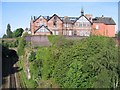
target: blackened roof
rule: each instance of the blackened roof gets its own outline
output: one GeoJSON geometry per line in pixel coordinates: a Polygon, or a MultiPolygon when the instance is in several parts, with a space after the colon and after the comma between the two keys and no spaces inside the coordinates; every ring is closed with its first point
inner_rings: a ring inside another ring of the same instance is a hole
{"type": "Polygon", "coordinates": [[[112,18],[110,17],[96,17],[92,19],[93,23],[103,23],[107,25],[116,25],[116,24],[112,18]]]}

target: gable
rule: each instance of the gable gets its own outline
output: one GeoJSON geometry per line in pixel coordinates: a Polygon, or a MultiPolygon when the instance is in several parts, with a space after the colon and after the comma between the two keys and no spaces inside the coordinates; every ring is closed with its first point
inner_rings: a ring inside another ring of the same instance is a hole
{"type": "Polygon", "coordinates": [[[83,16],[82,16],[75,22],[90,22],[88,19],[83,16]]]}
{"type": "Polygon", "coordinates": [[[50,32],[49,29],[48,30],[45,26],[41,26],[38,30],[36,30],[35,34],[36,32],[40,32],[43,33],[41,32],[46,33],[50,32]]]}
{"type": "Polygon", "coordinates": [[[61,21],[60,17],[58,17],[55,13],[48,21],[48,22],[51,21],[53,22],[56,17],[56,21],[61,22],[62,24],[62,19],[61,21]]]}
{"type": "Polygon", "coordinates": [[[47,21],[44,17],[40,15],[40,16],[33,21],[34,22],[40,21],[40,19],[47,21]]]}

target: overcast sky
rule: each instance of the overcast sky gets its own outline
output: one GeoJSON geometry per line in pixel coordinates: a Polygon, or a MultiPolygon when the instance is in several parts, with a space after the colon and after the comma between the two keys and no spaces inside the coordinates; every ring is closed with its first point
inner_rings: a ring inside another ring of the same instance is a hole
{"type": "MultiPolygon", "coordinates": [[[[79,17],[81,15],[80,12],[81,8],[83,7],[85,14],[92,14],[94,18],[95,17],[99,17],[103,15],[107,17],[112,17],[114,21],[115,21],[117,25],[116,24],[116,29],[119,29],[117,28],[118,24],[118,0],[114,0],[112,3],[113,0],[103,0],[107,2],[96,2],[99,0],[90,0],[94,2],[71,2],[70,0],[66,0],[66,2],[54,2],[56,0],[51,0],[52,2],[46,2],[49,0],[44,0],[44,2],[38,2],[38,0],[34,0],[34,2],[28,2],[30,0],[24,0],[25,1],[27,2],[23,2],[22,3],[23,0],[20,2],[13,2],[16,0],[2,0],[2,5],[0,4],[0,10],[2,6],[2,17],[1,15],[0,17],[0,21],[2,18],[2,28],[0,33],[0,37],[2,37],[5,32],[6,34],[6,27],[8,23],[11,25],[11,28],[13,32],[16,28],[20,28],[20,27],[24,29],[27,27],[29,28],[30,26],[30,20],[31,16],[37,16],[41,15],[46,16],[52,16],[53,14],[57,14],[59,16],[72,16],[79,17]],[[7,2],[10,1],[12,2],[7,2]]],[[[78,0],[73,0],[76,1],[78,0]]]]}

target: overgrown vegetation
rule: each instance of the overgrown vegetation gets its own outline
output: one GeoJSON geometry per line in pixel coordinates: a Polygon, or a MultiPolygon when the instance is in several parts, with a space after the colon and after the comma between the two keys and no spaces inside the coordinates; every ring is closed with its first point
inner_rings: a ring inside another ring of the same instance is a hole
{"type": "Polygon", "coordinates": [[[29,59],[30,62],[34,61],[36,59],[35,55],[36,57],[36,53],[32,51],[30,54],[29,59]]]}
{"type": "Polygon", "coordinates": [[[19,66],[24,69],[19,73],[21,73],[21,81],[24,85],[25,87],[34,88],[38,87],[43,88],[54,88],[52,87],[60,88],[58,87],[67,88],[119,88],[120,86],[120,62],[119,58],[120,54],[120,47],[119,50],[117,45],[116,47],[114,40],[111,38],[100,36],[91,36],[87,38],[80,40],[68,40],[66,39],[62,36],[48,36],[49,41],[52,43],[52,46],[46,47],[41,47],[37,48],[37,51],[30,49],[30,45],[26,43],[24,37],[18,39],[18,47],[17,51],[19,56],[21,60],[19,62],[19,66]],[[28,80],[24,71],[25,68],[24,68],[26,61],[27,57],[30,52],[30,56],[28,57],[29,61],[31,78],[32,79],[28,80]]]}
{"type": "Polygon", "coordinates": [[[19,56],[24,55],[24,50],[26,43],[25,39],[22,37],[23,38],[19,38],[19,42],[17,50],[19,56]]]}
{"type": "Polygon", "coordinates": [[[18,46],[18,39],[13,40],[9,40],[5,39],[7,40],[2,40],[2,45],[9,48],[14,48],[18,46]]]}
{"type": "Polygon", "coordinates": [[[120,38],[120,30],[118,33],[118,38],[120,38]]]}
{"type": "MultiPolygon", "coordinates": [[[[54,79],[55,81],[58,85],[58,87],[71,88],[117,88],[118,86],[119,76],[118,55],[118,49],[115,45],[114,39],[100,36],[92,36],[82,40],[73,41],[69,40],[66,40],[64,37],[60,36],[50,36],[48,37],[52,44],[53,44],[52,47],[40,47],[36,53],[36,61],[35,59],[32,63],[32,70],[36,70],[35,71],[31,71],[33,76],[34,76],[34,79],[41,80],[47,80],[54,79]]],[[[53,85],[54,84],[49,85],[52,87],[53,85]]]]}

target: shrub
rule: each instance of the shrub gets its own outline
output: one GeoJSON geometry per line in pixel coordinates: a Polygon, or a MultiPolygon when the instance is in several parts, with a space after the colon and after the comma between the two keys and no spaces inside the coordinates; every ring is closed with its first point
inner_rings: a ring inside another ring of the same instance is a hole
{"type": "Polygon", "coordinates": [[[24,38],[22,37],[23,38],[19,38],[19,42],[17,50],[19,56],[24,55],[24,48],[26,44],[26,42],[24,38]]]}
{"type": "Polygon", "coordinates": [[[32,51],[30,54],[29,59],[30,62],[34,61],[36,59],[35,55],[36,57],[36,53],[32,51]]]}

